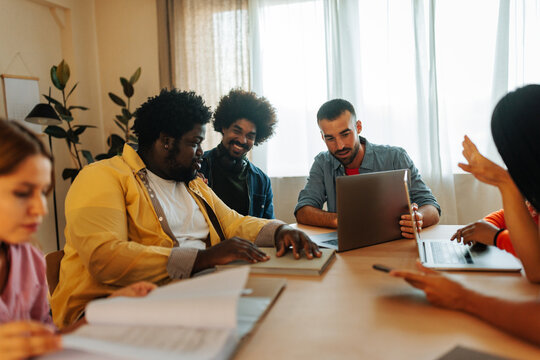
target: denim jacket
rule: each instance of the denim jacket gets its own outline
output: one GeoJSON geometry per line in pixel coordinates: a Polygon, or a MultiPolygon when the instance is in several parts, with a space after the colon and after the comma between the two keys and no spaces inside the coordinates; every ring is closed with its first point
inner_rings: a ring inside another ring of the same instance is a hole
{"type": "MultiPolygon", "coordinates": [[[[399,147],[383,145],[371,144],[364,138],[360,136],[360,142],[365,145],[365,152],[363,160],[359,170],[359,174],[390,170],[409,169],[411,175],[410,192],[411,201],[417,203],[419,207],[428,204],[435,206],[440,213],[440,207],[431,191],[423,181],[418,170],[404,149],[399,147]]],[[[320,153],[316,156],[304,189],[300,192],[294,213],[304,206],[310,206],[321,209],[326,201],[329,212],[337,212],[336,205],[336,184],[335,179],[339,176],[345,176],[345,169],[343,165],[327,151],[320,153]]]]}
{"type": "MultiPolygon", "coordinates": [[[[270,179],[263,171],[247,160],[248,172],[248,183],[249,211],[248,215],[261,218],[274,219],[273,196],[270,179]]],[[[208,180],[208,185],[213,188],[212,163],[216,149],[217,148],[207,151],[203,154],[203,160],[200,171],[208,180]]]]}

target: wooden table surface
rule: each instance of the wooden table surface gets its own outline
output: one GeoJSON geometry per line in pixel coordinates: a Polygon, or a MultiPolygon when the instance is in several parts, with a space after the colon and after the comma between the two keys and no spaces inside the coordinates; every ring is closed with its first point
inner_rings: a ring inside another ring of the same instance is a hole
{"type": "MultiPolygon", "coordinates": [[[[423,293],[401,280],[371,269],[372,264],[378,263],[397,268],[412,269],[418,256],[415,242],[411,240],[398,240],[378,245],[339,253],[333,263],[321,277],[292,276],[273,276],[287,278],[287,286],[260,324],[238,349],[235,359],[436,359],[457,345],[516,359],[540,359],[540,348],[505,333],[470,315],[434,307],[427,302],[423,293]]],[[[538,299],[540,286],[531,284],[519,273],[499,273],[453,272],[449,275],[467,286],[488,294],[515,299],[538,299]]],[[[439,225],[423,231],[423,237],[448,238],[458,226],[439,225]]],[[[310,235],[330,230],[311,227],[299,226],[310,235]]]]}

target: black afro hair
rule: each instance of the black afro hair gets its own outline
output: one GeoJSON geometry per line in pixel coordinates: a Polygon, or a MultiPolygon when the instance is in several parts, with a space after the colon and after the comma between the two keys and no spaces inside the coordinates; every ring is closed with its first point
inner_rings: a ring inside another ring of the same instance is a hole
{"type": "Polygon", "coordinates": [[[275,108],[269,102],[266,98],[257,96],[254,92],[250,92],[240,89],[233,89],[226,95],[222,97],[215,111],[213,125],[216,131],[223,133],[223,129],[227,129],[236,121],[240,119],[246,119],[255,124],[256,128],[255,146],[261,144],[274,134],[274,129],[277,123],[275,108]]]}
{"type": "Polygon", "coordinates": [[[190,91],[180,91],[176,89],[170,90],[162,89],[159,95],[150,98],[136,110],[134,114],[135,118],[133,129],[138,138],[139,148],[144,149],[149,148],[159,137],[160,133],[163,133],[174,138],[181,138],[183,134],[187,133],[193,129],[195,124],[199,124],[203,125],[208,123],[212,115],[210,108],[206,106],[204,100],[194,92],[190,91]]]}

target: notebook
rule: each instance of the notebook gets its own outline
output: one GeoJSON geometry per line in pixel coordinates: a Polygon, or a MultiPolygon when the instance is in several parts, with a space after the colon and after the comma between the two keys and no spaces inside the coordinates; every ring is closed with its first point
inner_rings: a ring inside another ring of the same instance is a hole
{"type": "MultiPolygon", "coordinates": [[[[413,226],[414,235],[417,243],[420,260],[425,267],[441,270],[476,271],[520,271],[522,267],[521,262],[511,254],[492,246],[476,246],[467,245],[446,239],[422,239],[415,226],[413,226]]],[[[403,181],[408,200],[408,187],[407,181],[403,181]]],[[[409,199],[409,212],[412,216],[411,204],[409,199]]]]}
{"type": "Polygon", "coordinates": [[[303,253],[301,259],[295,259],[291,250],[281,257],[276,257],[276,248],[262,247],[259,249],[271,257],[268,261],[251,264],[244,261],[235,261],[226,265],[217,265],[218,270],[235,266],[249,264],[251,274],[270,274],[293,275],[297,275],[314,276],[321,275],[329,265],[335,257],[335,250],[331,249],[320,249],[322,253],[320,258],[307,259],[303,253]]]}
{"type": "Polygon", "coordinates": [[[338,232],[314,235],[309,238],[320,246],[334,249],[339,252],[377,244],[402,238],[399,223],[401,215],[408,212],[408,203],[402,181],[408,181],[409,176],[407,169],[388,171],[337,177],[336,182],[338,225],[338,232]]]}

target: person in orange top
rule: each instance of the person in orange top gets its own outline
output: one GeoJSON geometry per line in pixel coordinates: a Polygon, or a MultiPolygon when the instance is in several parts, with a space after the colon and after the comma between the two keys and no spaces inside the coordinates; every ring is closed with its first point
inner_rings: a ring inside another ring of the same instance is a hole
{"type": "MultiPolygon", "coordinates": [[[[540,209],[540,148],[538,144],[538,135],[540,131],[540,85],[528,85],[507,94],[499,102],[493,112],[491,123],[493,139],[508,171],[481,155],[472,141],[466,136],[463,142],[463,154],[468,163],[459,163],[460,168],[472,174],[478,180],[498,187],[501,194],[505,213],[505,221],[514,238],[513,245],[522,263],[528,280],[533,283],[540,283],[540,227],[529,215],[523,199],[528,199],[535,209],[540,209]]],[[[463,312],[477,317],[509,333],[540,346],[540,303],[538,299],[524,300],[513,300],[486,295],[468,288],[438,272],[424,267],[418,262],[418,271],[404,270],[391,270],[390,275],[402,278],[413,286],[425,292],[427,300],[434,305],[463,312]]]]}
{"type": "MultiPolygon", "coordinates": [[[[457,230],[455,234],[451,238],[451,240],[463,241],[466,244],[475,243],[479,243],[496,246],[501,249],[513,254],[515,256],[517,256],[511,241],[509,231],[507,228],[503,208],[488,215],[483,219],[467,225],[464,227],[457,230]]],[[[530,214],[537,225],[538,223],[538,213],[530,203],[526,200],[526,204],[530,214]]]]}

